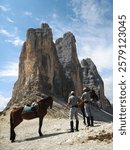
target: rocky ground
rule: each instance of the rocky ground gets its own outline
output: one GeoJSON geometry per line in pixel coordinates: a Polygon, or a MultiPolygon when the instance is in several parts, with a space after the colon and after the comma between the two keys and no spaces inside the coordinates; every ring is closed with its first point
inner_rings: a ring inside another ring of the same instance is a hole
{"type": "Polygon", "coordinates": [[[83,123],[82,117],[80,117],[79,132],[69,133],[68,134],[69,128],[69,120],[67,115],[68,113],[68,109],[65,116],[64,114],[66,113],[60,111],[64,109],[55,108],[48,113],[44,119],[43,124],[42,131],[44,135],[43,137],[39,137],[37,132],[38,128],[38,124],[39,120],[38,119],[28,120],[30,121],[25,120],[18,126],[17,126],[15,130],[17,135],[15,143],[11,143],[9,139],[10,133],[10,128],[9,115],[10,111],[7,111],[5,115],[1,115],[0,118],[0,149],[3,150],[61,150],[110,150],[114,149],[112,147],[113,143],[112,138],[113,132],[112,134],[113,123],[111,122],[97,121],[94,122],[94,127],[86,127],[83,123]],[[58,113],[53,113],[55,112],[61,112],[59,116],[58,113]]]}

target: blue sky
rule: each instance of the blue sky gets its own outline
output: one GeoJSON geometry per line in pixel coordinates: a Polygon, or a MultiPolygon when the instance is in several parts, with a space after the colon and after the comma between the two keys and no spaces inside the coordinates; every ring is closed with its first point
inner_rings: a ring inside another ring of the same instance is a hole
{"type": "Polygon", "coordinates": [[[47,22],[52,29],[54,42],[58,38],[62,36],[65,32],[71,31],[75,35],[76,39],[77,50],[79,59],[80,60],[84,58],[90,57],[96,65],[99,73],[104,81],[105,89],[105,94],[110,101],[112,101],[113,91],[112,80],[113,62],[112,64],[113,44],[113,11],[112,13],[113,7],[112,0],[25,0],[27,1],[19,0],[0,0],[0,63],[0,110],[2,110],[10,99],[12,95],[13,86],[17,79],[18,73],[18,67],[19,57],[21,50],[22,44],[26,39],[26,32],[28,28],[36,28],[40,27],[41,23],[47,22]]]}

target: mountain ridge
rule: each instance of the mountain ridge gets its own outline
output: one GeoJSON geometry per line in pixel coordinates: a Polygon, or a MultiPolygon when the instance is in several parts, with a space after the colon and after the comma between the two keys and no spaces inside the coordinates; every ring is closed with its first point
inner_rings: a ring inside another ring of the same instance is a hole
{"type": "MultiPolygon", "coordinates": [[[[111,113],[112,113],[112,107],[109,101],[104,94],[104,84],[102,79],[98,73],[97,69],[95,65],[90,58],[84,59],[80,63],[77,55],[76,40],[74,36],[71,32],[67,32],[54,43],[53,40],[53,35],[52,30],[47,23],[43,23],[40,28],[35,29],[31,28],[27,30],[26,36],[26,40],[22,46],[21,53],[19,59],[19,72],[18,79],[14,85],[12,97],[7,106],[8,107],[12,106],[13,104],[20,103],[32,95],[42,94],[51,95],[55,97],[61,97],[66,100],[71,90],[75,91],[76,95],[80,96],[82,92],[83,87],[93,88],[96,92],[100,99],[99,102],[102,109],[111,113]]],[[[32,101],[37,97],[35,97],[30,100],[32,101]]]]}

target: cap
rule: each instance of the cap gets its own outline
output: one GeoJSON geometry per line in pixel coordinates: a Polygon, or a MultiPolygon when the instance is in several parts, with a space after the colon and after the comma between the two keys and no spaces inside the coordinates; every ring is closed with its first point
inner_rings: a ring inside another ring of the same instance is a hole
{"type": "Polygon", "coordinates": [[[83,91],[86,91],[88,89],[85,87],[84,86],[83,91]]]}
{"type": "Polygon", "coordinates": [[[73,95],[74,93],[74,91],[70,91],[72,92],[69,94],[73,95]]]}

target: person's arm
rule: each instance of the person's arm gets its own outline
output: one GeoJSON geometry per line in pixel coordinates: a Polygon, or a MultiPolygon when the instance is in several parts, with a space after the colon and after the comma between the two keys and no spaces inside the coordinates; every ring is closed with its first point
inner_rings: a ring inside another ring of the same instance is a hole
{"type": "Polygon", "coordinates": [[[80,99],[82,99],[84,102],[84,96],[83,93],[80,99]]]}
{"type": "Polygon", "coordinates": [[[68,103],[66,105],[64,109],[66,110],[70,104],[70,99],[68,99],[68,103]]]}
{"type": "Polygon", "coordinates": [[[83,99],[84,103],[88,101],[86,98],[86,95],[83,94],[82,97],[82,101],[83,99]]]}

